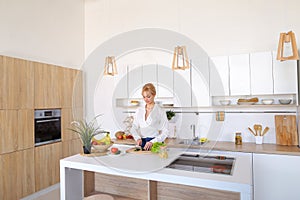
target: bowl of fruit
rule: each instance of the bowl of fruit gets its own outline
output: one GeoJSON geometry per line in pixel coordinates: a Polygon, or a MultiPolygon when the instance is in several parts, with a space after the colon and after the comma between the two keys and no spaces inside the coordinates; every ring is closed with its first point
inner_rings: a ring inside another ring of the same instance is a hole
{"type": "Polygon", "coordinates": [[[105,136],[100,139],[96,136],[93,137],[92,142],[92,147],[94,150],[94,152],[98,152],[103,153],[101,152],[106,152],[108,151],[108,147],[109,149],[113,144],[109,135],[109,133],[106,133],[106,136],[105,136]]]}
{"type": "Polygon", "coordinates": [[[131,134],[127,134],[123,131],[117,131],[115,134],[116,139],[119,140],[123,140],[132,139],[133,140],[134,139],[132,135],[131,134]]]}

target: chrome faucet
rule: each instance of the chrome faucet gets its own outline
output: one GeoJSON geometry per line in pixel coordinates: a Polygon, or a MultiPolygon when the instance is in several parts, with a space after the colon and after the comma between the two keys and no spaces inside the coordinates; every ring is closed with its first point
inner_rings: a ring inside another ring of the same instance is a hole
{"type": "Polygon", "coordinates": [[[196,137],[195,132],[195,124],[193,124],[189,127],[192,129],[193,136],[193,140],[198,140],[198,137],[196,137]]]}

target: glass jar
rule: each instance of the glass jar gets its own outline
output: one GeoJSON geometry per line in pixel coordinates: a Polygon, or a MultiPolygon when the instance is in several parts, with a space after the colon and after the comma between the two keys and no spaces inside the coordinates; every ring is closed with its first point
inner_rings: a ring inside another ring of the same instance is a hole
{"type": "Polygon", "coordinates": [[[167,146],[161,146],[159,150],[159,157],[164,159],[168,158],[167,146]]]}
{"type": "Polygon", "coordinates": [[[236,132],[235,139],[235,144],[237,145],[241,145],[242,143],[242,137],[241,132],[236,132]]]}

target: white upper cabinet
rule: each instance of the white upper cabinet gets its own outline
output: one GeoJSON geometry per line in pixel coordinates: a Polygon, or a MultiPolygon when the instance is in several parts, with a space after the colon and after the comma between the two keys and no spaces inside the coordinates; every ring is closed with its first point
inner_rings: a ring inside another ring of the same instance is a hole
{"type": "Polygon", "coordinates": [[[273,63],[274,83],[274,94],[296,94],[297,92],[297,61],[293,60],[283,61],[281,62],[277,60],[276,59],[277,52],[273,52],[273,63]]]}
{"type": "Polygon", "coordinates": [[[185,107],[190,107],[191,105],[191,93],[190,74],[190,69],[187,69],[183,70],[175,70],[174,73],[174,96],[176,100],[175,104],[177,104],[174,106],[185,107]]]}
{"type": "Polygon", "coordinates": [[[169,66],[158,65],[157,68],[157,78],[158,82],[157,93],[157,97],[173,97],[173,72],[171,67],[169,66]]]}
{"type": "Polygon", "coordinates": [[[250,74],[251,80],[251,93],[252,95],[256,95],[273,94],[273,80],[272,59],[272,52],[261,52],[257,53],[251,53],[250,56],[250,70],[251,76],[250,74]]]}
{"type": "Polygon", "coordinates": [[[228,56],[219,56],[215,57],[212,57],[210,61],[209,60],[210,79],[209,83],[210,87],[210,96],[229,96],[229,71],[228,60],[228,56]]]}
{"type": "Polygon", "coordinates": [[[157,89],[157,65],[155,64],[151,64],[147,65],[143,65],[142,68],[142,81],[144,84],[148,83],[152,83],[157,89]]]}
{"type": "Polygon", "coordinates": [[[128,77],[128,92],[129,98],[142,98],[141,91],[143,84],[143,79],[142,81],[143,73],[143,67],[140,65],[136,66],[132,65],[133,66],[129,66],[129,70],[127,75],[128,77]]]}
{"type": "Polygon", "coordinates": [[[210,106],[209,85],[209,76],[208,57],[204,57],[201,59],[193,59],[191,63],[192,63],[191,68],[191,84],[192,92],[191,99],[192,97],[192,102],[191,102],[193,107],[204,106],[210,106]]]}
{"type": "Polygon", "coordinates": [[[229,60],[230,88],[230,94],[233,95],[250,95],[250,75],[249,58],[249,54],[240,54],[242,55],[237,55],[229,56],[229,60]]]}

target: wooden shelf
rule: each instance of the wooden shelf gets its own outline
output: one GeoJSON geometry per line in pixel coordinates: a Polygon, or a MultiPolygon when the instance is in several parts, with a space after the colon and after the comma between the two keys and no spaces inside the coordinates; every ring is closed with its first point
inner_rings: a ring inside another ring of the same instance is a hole
{"type": "MultiPolygon", "coordinates": [[[[212,113],[223,112],[221,111],[228,113],[296,113],[297,111],[297,106],[293,104],[287,105],[274,105],[276,104],[269,105],[265,105],[259,104],[257,105],[239,105],[219,106],[198,107],[162,107],[167,110],[171,110],[175,112],[176,113],[193,113],[197,114],[202,113],[212,113]]],[[[131,109],[127,107],[129,109],[122,111],[125,113],[134,113],[136,109],[131,109]]]]}

